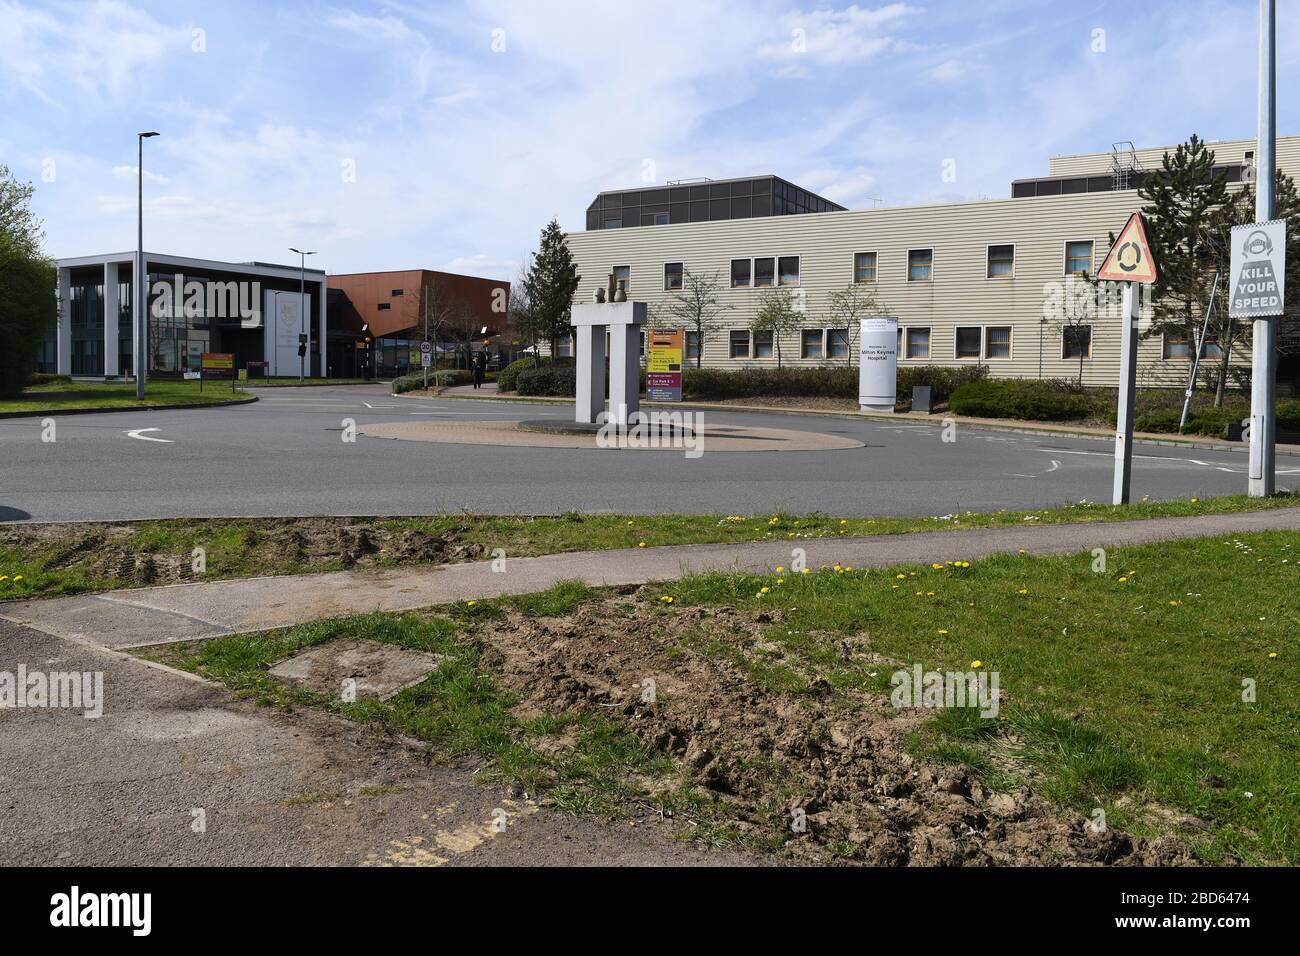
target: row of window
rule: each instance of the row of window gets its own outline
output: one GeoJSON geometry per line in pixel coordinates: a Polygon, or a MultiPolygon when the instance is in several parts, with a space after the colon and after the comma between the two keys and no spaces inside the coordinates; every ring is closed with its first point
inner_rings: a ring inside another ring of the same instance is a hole
{"type": "MultiPolygon", "coordinates": [[[[800,257],[796,255],[783,256],[766,256],[732,259],[730,266],[730,287],[735,288],[761,288],[777,286],[795,286],[799,285],[800,257]]],[[[1015,275],[1015,244],[995,244],[986,247],[986,279],[1010,279],[1015,275]]],[[[1093,271],[1094,245],[1093,240],[1075,240],[1064,243],[1063,273],[1067,275],[1093,271]]],[[[906,250],[906,276],[908,282],[924,282],[932,279],[934,270],[934,251],[931,247],[906,250]]],[[[854,253],[853,278],[855,283],[874,283],[879,279],[880,265],[878,251],[854,253]]],[[[662,287],[664,291],[677,291],[683,289],[685,269],[682,261],[664,263],[662,287]]],[[[622,278],[630,291],[630,266],[615,267],[616,278],[622,278]]]]}

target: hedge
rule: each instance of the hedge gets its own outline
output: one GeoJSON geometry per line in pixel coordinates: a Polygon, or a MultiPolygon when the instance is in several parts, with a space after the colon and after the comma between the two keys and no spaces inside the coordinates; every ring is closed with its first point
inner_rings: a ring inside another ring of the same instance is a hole
{"type": "MultiPolygon", "coordinates": [[[[821,397],[856,399],[859,393],[859,371],[856,367],[836,366],[811,368],[750,368],[735,370],[687,368],[683,374],[683,391],[691,399],[714,400],[776,396],[821,397]]],[[[909,403],[913,385],[927,385],[932,388],[932,402],[942,402],[962,383],[986,379],[989,367],[980,365],[956,368],[928,367],[906,367],[898,369],[898,399],[909,403]]]]}
{"type": "Polygon", "coordinates": [[[958,387],[950,396],[949,409],[956,414],[988,418],[1005,418],[1034,421],[1075,421],[1096,418],[1106,415],[1106,403],[1098,396],[1089,393],[1066,381],[1042,380],[996,379],[968,382],[958,387]]]}
{"type": "Polygon", "coordinates": [[[525,369],[518,373],[516,381],[516,391],[520,396],[573,397],[576,393],[576,371],[574,367],[558,366],[544,366],[540,368],[525,369]]]}
{"type": "Polygon", "coordinates": [[[51,384],[71,384],[72,380],[71,376],[62,374],[37,372],[30,375],[27,381],[27,386],[37,386],[51,384]]]}
{"type": "Polygon", "coordinates": [[[523,371],[536,368],[555,367],[574,367],[576,361],[571,357],[543,358],[540,367],[534,358],[526,357],[510,363],[498,372],[496,380],[499,392],[516,391],[519,374],[523,371]]]}

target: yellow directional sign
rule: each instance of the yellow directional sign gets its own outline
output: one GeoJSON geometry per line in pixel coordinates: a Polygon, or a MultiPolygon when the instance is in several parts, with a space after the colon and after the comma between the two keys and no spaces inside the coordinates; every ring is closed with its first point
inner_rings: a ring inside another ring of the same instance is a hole
{"type": "Polygon", "coordinates": [[[1147,237],[1145,220],[1141,212],[1134,212],[1119,235],[1097,274],[1098,279],[1108,281],[1123,281],[1149,284],[1159,280],[1159,268],[1147,237]]]}

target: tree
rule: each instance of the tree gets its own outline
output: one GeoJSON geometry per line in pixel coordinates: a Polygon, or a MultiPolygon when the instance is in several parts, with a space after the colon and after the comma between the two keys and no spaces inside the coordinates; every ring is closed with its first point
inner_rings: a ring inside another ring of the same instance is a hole
{"type": "Polygon", "coordinates": [[[760,296],[757,311],[750,327],[755,334],[764,333],[771,333],[779,369],[782,364],[782,351],[781,344],[782,336],[800,328],[802,324],[801,314],[794,308],[792,297],[788,288],[766,289],[760,296]]]}
{"type": "Polygon", "coordinates": [[[845,340],[848,350],[846,361],[850,368],[853,363],[855,337],[859,327],[858,321],[861,317],[884,314],[886,308],[877,296],[874,288],[870,284],[854,282],[849,284],[843,289],[830,293],[825,311],[828,327],[834,329],[844,328],[846,332],[845,340]]]}
{"type": "Polygon", "coordinates": [[[510,299],[508,306],[508,325],[512,330],[516,342],[526,342],[531,348],[535,366],[539,365],[538,345],[540,338],[534,316],[534,312],[528,289],[527,277],[531,266],[532,255],[530,252],[526,259],[527,265],[522,266],[515,280],[511,285],[510,299]]]}
{"type": "MultiPolygon", "coordinates": [[[[1246,348],[1250,346],[1252,323],[1233,320],[1228,313],[1231,250],[1230,235],[1232,227],[1255,222],[1255,188],[1253,183],[1246,188],[1233,193],[1227,202],[1217,210],[1212,219],[1212,232],[1215,244],[1216,266],[1222,276],[1206,338],[1221,350],[1215,377],[1215,405],[1221,407],[1224,403],[1231,356],[1235,348],[1246,348]]],[[[1287,220],[1286,286],[1289,291],[1278,333],[1279,350],[1292,353],[1300,348],[1300,259],[1300,229],[1292,225],[1300,221],[1300,192],[1292,178],[1279,169],[1275,178],[1275,218],[1287,220]]]]}
{"type": "Polygon", "coordinates": [[[1079,359],[1078,384],[1083,386],[1084,361],[1092,346],[1092,330],[1096,317],[1103,307],[1102,302],[1104,294],[1100,284],[1090,277],[1087,271],[1066,275],[1063,282],[1049,282],[1044,287],[1044,322],[1055,331],[1061,332],[1063,343],[1074,342],[1079,359]],[[1083,328],[1088,328],[1088,349],[1083,348],[1083,328]]]}
{"type": "Polygon", "coordinates": [[[707,332],[719,324],[722,314],[733,307],[720,302],[718,296],[722,280],[716,271],[706,275],[697,275],[684,268],[682,292],[669,295],[667,303],[656,309],[695,333],[697,342],[696,367],[701,368],[707,332]]]}
{"type": "Polygon", "coordinates": [[[1163,156],[1161,168],[1146,179],[1138,193],[1146,203],[1142,210],[1148,221],[1150,241],[1160,267],[1160,277],[1152,292],[1152,322],[1144,337],[1167,335],[1194,345],[1200,338],[1216,270],[1222,268],[1221,285],[1227,282],[1226,264],[1214,224],[1229,199],[1226,170],[1214,170],[1215,153],[1193,134],[1189,140],[1163,156]]]}
{"type": "Polygon", "coordinates": [[[56,270],[41,250],[43,235],[40,222],[29,207],[34,186],[17,182],[6,166],[0,165],[0,397],[14,397],[25,387],[33,369],[36,355],[47,331],[57,320],[55,292],[56,270]]]}
{"type": "Polygon", "coordinates": [[[558,353],[558,342],[570,336],[570,317],[573,297],[581,278],[576,272],[576,266],[557,220],[553,219],[541,232],[539,251],[529,265],[524,284],[531,308],[531,315],[537,337],[548,341],[553,357],[558,353]]]}

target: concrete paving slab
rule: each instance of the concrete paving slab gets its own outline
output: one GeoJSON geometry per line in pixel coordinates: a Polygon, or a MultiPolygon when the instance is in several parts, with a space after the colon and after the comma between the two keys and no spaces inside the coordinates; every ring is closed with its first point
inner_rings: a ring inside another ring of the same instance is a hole
{"type": "Polygon", "coordinates": [[[112,592],[99,596],[76,596],[0,604],[0,619],[25,624],[38,630],[114,648],[123,648],[284,627],[315,620],[376,611],[400,611],[459,601],[538,592],[564,580],[579,580],[591,586],[614,586],[670,580],[703,571],[761,571],[791,563],[793,547],[804,549],[809,567],[839,563],[864,568],[981,557],[997,553],[1070,554],[1098,547],[1121,547],[1172,539],[1273,530],[1300,531],[1300,507],[1257,512],[1129,521],[934,532],[907,534],[582,552],[482,562],[193,583],[112,592]]]}
{"type": "Polygon", "coordinates": [[[335,639],[296,654],[270,668],[269,673],[289,683],[303,686],[317,692],[336,695],[341,694],[345,681],[354,681],[355,696],[387,700],[405,688],[421,681],[437,668],[440,659],[436,655],[394,645],[365,640],[335,639]]]}

